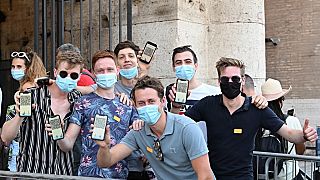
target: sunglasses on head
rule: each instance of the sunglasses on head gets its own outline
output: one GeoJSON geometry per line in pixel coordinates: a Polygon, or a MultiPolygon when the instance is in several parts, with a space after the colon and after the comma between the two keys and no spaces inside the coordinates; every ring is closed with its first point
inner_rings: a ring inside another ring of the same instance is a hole
{"type": "Polygon", "coordinates": [[[241,82],[241,77],[237,76],[227,77],[228,76],[223,76],[221,77],[220,78],[220,83],[225,84],[229,82],[229,79],[233,80],[232,81],[232,82],[239,83],[241,82]]]}
{"type": "Polygon", "coordinates": [[[11,55],[12,58],[16,58],[16,57],[20,58],[24,58],[28,61],[30,62],[30,60],[26,53],[27,52],[12,52],[11,55]]]}
{"type": "Polygon", "coordinates": [[[164,159],[163,154],[161,149],[161,145],[159,139],[158,139],[154,141],[154,146],[153,144],[154,149],[156,152],[156,157],[159,161],[163,161],[164,159]]]}
{"type": "MultiPolygon", "coordinates": [[[[79,75],[78,73],[73,72],[71,73],[70,74],[70,78],[74,80],[78,79],[79,75]]],[[[68,76],[68,72],[66,71],[60,71],[59,74],[61,78],[66,78],[68,76]]]]}

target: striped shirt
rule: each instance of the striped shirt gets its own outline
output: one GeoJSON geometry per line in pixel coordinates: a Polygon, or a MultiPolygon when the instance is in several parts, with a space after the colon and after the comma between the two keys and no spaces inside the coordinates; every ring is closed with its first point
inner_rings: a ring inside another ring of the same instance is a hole
{"type": "MultiPolygon", "coordinates": [[[[41,173],[45,174],[68,175],[72,175],[72,164],[73,158],[72,151],[66,153],[61,150],[58,146],[57,142],[52,139],[45,130],[45,123],[50,116],[54,115],[51,109],[51,96],[49,91],[47,87],[46,87],[31,90],[34,103],[36,106],[32,113],[31,117],[24,118],[23,122],[20,128],[20,147],[19,154],[17,160],[17,171],[20,172],[41,173]]],[[[70,104],[70,108],[72,111],[73,104],[77,98],[82,94],[75,90],[68,94],[68,99],[70,104]]],[[[65,130],[66,130],[69,118],[70,118],[71,112],[68,112],[64,118],[65,126],[65,130]]]]}

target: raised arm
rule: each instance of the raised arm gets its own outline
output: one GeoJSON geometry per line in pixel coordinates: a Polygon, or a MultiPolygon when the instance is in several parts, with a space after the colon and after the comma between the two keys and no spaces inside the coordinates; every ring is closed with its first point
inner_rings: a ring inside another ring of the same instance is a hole
{"type": "Polygon", "coordinates": [[[106,128],[106,132],[105,139],[104,141],[100,141],[96,140],[95,142],[99,145],[99,148],[97,156],[97,165],[101,168],[106,168],[110,167],[117,162],[125,158],[131,154],[133,152],[132,151],[127,145],[123,144],[118,144],[113,147],[110,150],[110,131],[109,124],[106,128]]]}
{"type": "Polygon", "coordinates": [[[306,119],[304,124],[303,131],[299,130],[292,129],[290,128],[285,124],[277,131],[277,133],[289,141],[296,144],[300,144],[305,142],[308,141],[313,142],[317,140],[318,136],[316,131],[313,127],[309,126],[309,121],[310,120],[306,119]]]}

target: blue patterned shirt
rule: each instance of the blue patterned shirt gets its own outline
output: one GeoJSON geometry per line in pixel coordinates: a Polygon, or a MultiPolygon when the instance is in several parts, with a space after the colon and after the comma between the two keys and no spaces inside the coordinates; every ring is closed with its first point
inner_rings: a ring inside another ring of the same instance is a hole
{"type": "Polygon", "coordinates": [[[110,125],[110,129],[111,147],[119,143],[123,137],[127,134],[129,125],[131,125],[134,120],[138,119],[138,115],[136,110],[134,107],[125,105],[121,103],[118,97],[111,99],[102,98],[95,93],[90,93],[79,98],[79,99],[75,104],[73,113],[70,119],[70,123],[73,123],[81,126],[82,147],[80,167],[79,168],[79,175],[84,176],[127,179],[128,173],[127,163],[124,159],[118,162],[110,168],[99,168],[97,165],[97,154],[99,147],[91,138],[90,140],[91,133],[89,133],[91,121],[95,116],[97,114],[105,116],[108,116],[108,124],[110,125]]]}

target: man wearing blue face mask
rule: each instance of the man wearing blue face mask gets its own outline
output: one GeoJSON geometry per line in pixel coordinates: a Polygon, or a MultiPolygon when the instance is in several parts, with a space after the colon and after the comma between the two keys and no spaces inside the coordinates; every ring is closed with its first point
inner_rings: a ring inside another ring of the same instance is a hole
{"type": "Polygon", "coordinates": [[[165,102],[164,89],[161,83],[158,79],[147,76],[143,76],[136,84],[132,91],[132,96],[141,119],[145,122],[145,126],[141,130],[137,131],[132,130],[122,139],[121,143],[111,148],[110,131],[108,126],[106,129],[106,134],[105,141],[95,141],[100,146],[97,157],[97,164],[101,167],[109,167],[130,155],[132,151],[139,149],[144,153],[159,180],[164,179],[213,179],[213,175],[209,165],[208,154],[208,150],[200,128],[196,125],[194,121],[184,116],[177,115],[164,111],[165,102]]]}
{"type": "Polygon", "coordinates": [[[221,93],[220,88],[206,84],[198,80],[196,76],[196,73],[198,69],[198,60],[196,55],[194,51],[190,47],[192,46],[186,46],[178,47],[173,50],[172,59],[172,66],[174,70],[175,74],[178,79],[189,80],[189,87],[190,95],[188,96],[186,104],[183,106],[179,104],[172,103],[171,98],[169,96],[171,88],[174,85],[172,84],[166,87],[166,91],[167,105],[168,110],[174,113],[180,113],[180,111],[184,112],[188,109],[198,101],[203,98],[210,95],[216,95],[221,93]]]}
{"type": "MultiPolygon", "coordinates": [[[[57,141],[60,149],[66,152],[71,150],[81,129],[82,150],[80,164],[78,171],[78,175],[83,176],[123,179],[127,179],[128,173],[127,160],[122,160],[118,162],[113,166],[109,168],[99,168],[96,163],[96,159],[98,146],[90,137],[91,135],[90,131],[93,121],[97,115],[102,116],[108,116],[108,123],[111,127],[112,145],[113,146],[119,143],[121,139],[125,136],[130,126],[134,120],[138,119],[138,115],[136,109],[132,106],[126,105],[120,102],[120,98],[115,95],[114,90],[114,84],[116,83],[117,79],[118,70],[117,70],[115,57],[113,53],[105,50],[100,50],[94,54],[92,60],[93,70],[96,77],[97,89],[93,92],[82,96],[75,104],[73,113],[70,118],[70,123],[63,139],[57,141]]],[[[46,130],[51,134],[52,130],[50,124],[46,124],[47,128],[46,130]]]]}
{"type": "MultiPolygon", "coordinates": [[[[54,72],[56,79],[57,80],[50,85],[30,89],[32,100],[34,104],[31,115],[30,117],[20,117],[18,113],[9,121],[5,122],[1,137],[5,142],[9,142],[16,137],[20,129],[20,144],[19,155],[17,159],[17,171],[19,172],[40,173],[62,175],[72,175],[72,152],[64,152],[59,149],[57,142],[52,139],[45,130],[45,124],[51,116],[60,115],[62,129],[66,129],[75,100],[82,94],[74,89],[83,65],[83,59],[79,53],[73,52],[66,52],[57,56],[57,60],[54,72]]],[[[20,111],[19,104],[16,104],[16,112],[20,111]]]]}

